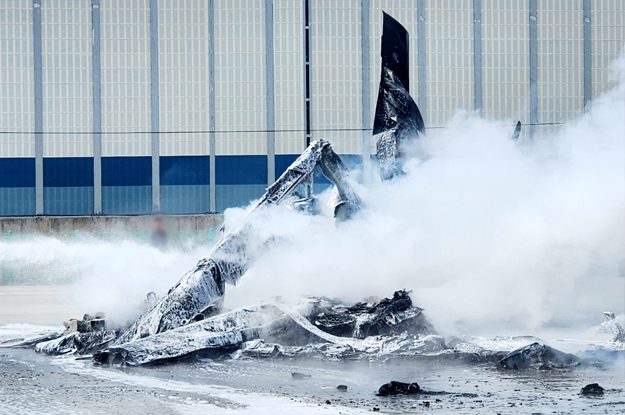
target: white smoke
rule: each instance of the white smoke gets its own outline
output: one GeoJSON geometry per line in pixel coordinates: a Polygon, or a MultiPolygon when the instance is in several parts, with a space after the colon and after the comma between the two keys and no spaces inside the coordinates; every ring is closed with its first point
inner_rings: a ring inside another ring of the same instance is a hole
{"type": "MultiPolygon", "coordinates": [[[[499,330],[535,330],[548,325],[554,326],[601,320],[603,310],[619,311],[624,309],[625,203],[625,88],[622,84],[594,101],[588,114],[563,126],[557,133],[540,135],[532,143],[515,143],[510,139],[515,121],[490,122],[465,113],[458,114],[445,129],[429,131],[420,144],[429,158],[408,163],[406,175],[389,182],[356,187],[366,207],[356,219],[336,227],[330,217],[305,217],[278,207],[260,216],[255,224],[264,231],[270,230],[279,237],[271,250],[257,261],[235,288],[227,288],[226,305],[241,306],[274,297],[295,298],[304,295],[322,295],[354,302],[371,295],[388,295],[400,288],[411,289],[414,302],[423,308],[436,327],[445,332],[495,332],[499,330]]],[[[235,223],[242,217],[240,208],[226,211],[226,223],[235,223]]],[[[624,74],[625,58],[615,65],[624,74]]]]}
{"type": "MultiPolygon", "coordinates": [[[[0,242],[0,270],[12,269],[16,284],[64,284],[66,288],[65,304],[70,304],[78,316],[84,313],[104,312],[113,326],[123,325],[136,319],[142,312],[141,307],[147,293],[153,291],[159,296],[164,296],[167,292],[180,278],[183,273],[193,267],[201,257],[206,256],[209,251],[208,247],[190,247],[184,250],[172,250],[163,252],[146,244],[130,239],[124,239],[112,242],[83,236],[78,240],[62,240],[51,237],[41,236],[0,242]]],[[[70,316],[59,316],[59,325],[70,316]]],[[[41,311],[46,312],[48,304],[42,304],[41,311]]],[[[41,301],[41,298],[33,298],[32,302],[41,301]]]]}

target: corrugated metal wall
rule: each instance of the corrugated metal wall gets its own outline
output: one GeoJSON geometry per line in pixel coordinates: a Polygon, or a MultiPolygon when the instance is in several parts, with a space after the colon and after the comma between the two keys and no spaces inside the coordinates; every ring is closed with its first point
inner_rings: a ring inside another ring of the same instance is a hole
{"type": "Polygon", "coordinates": [[[581,114],[592,90],[593,98],[614,85],[608,74],[609,64],[622,52],[625,40],[625,2],[616,0],[347,0],[340,2],[328,0],[2,0],[0,10],[0,215],[71,215],[102,214],[201,213],[242,205],[261,195],[270,180],[280,175],[305,147],[307,122],[312,130],[312,139],[328,139],[349,164],[360,164],[378,93],[382,9],[398,19],[410,32],[410,93],[423,109],[427,127],[443,127],[458,110],[480,111],[487,118],[539,123],[538,134],[556,129],[558,124],[581,114]],[[305,117],[305,4],[310,4],[311,117],[305,117]]]}

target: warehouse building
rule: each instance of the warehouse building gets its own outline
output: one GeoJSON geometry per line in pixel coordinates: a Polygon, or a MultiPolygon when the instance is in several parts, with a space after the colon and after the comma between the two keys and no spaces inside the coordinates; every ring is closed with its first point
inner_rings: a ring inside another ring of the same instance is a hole
{"type": "Polygon", "coordinates": [[[617,0],[1,0],[0,5],[0,216],[186,214],[220,212],[229,207],[244,205],[261,194],[305,148],[308,140],[327,139],[348,163],[356,165],[372,153],[371,127],[380,71],[379,52],[383,9],[401,22],[410,31],[410,92],[422,111],[427,127],[443,127],[457,110],[477,111],[485,117],[529,124],[522,139],[540,135],[540,130],[579,116],[592,99],[611,87],[608,66],[622,52],[625,39],[625,1],[617,0]]]}

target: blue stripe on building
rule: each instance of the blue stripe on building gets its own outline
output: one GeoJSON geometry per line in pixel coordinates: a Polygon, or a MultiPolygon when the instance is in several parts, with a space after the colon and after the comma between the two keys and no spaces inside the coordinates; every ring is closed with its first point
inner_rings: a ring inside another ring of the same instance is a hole
{"type": "Polygon", "coordinates": [[[116,215],[129,215],[150,214],[152,210],[152,157],[146,156],[144,157],[102,157],[102,206],[103,214],[116,215]]]}
{"type": "MultiPolygon", "coordinates": [[[[152,160],[150,156],[140,157],[102,157],[103,214],[116,215],[150,214],[152,207],[152,160]]],[[[44,215],[93,215],[94,176],[93,158],[88,157],[70,158],[44,158],[44,215]]],[[[160,160],[161,212],[167,214],[209,213],[210,189],[210,156],[162,156],[160,160]]],[[[265,155],[242,156],[216,156],[216,211],[221,212],[230,207],[243,207],[264,194],[267,180],[267,160],[265,155]]],[[[0,158],[0,216],[35,215],[35,158],[0,158]]],[[[298,155],[275,155],[276,175],[280,175],[297,159],[298,155]]],[[[321,192],[331,184],[317,167],[315,171],[315,192],[321,192]]],[[[360,169],[361,155],[342,155],[342,159],[348,168],[355,170],[360,169]]]]}
{"type": "Polygon", "coordinates": [[[35,158],[0,158],[0,216],[31,216],[35,214],[35,158]]]}
{"type": "Polygon", "coordinates": [[[152,173],[151,157],[147,156],[139,156],[135,157],[102,157],[102,186],[150,186],[152,173]]]}
{"type": "Polygon", "coordinates": [[[193,214],[206,213],[210,211],[210,185],[210,156],[160,156],[161,212],[165,214],[193,214]]]}
{"type": "Polygon", "coordinates": [[[93,158],[89,157],[69,157],[67,158],[44,158],[43,162],[44,170],[44,187],[78,187],[93,186],[93,158]]]}
{"type": "Polygon", "coordinates": [[[266,186],[267,182],[267,155],[235,155],[231,156],[216,156],[216,185],[243,184],[261,184],[266,186]]]}
{"type": "Polygon", "coordinates": [[[44,214],[61,216],[68,215],[93,215],[93,157],[69,157],[67,158],[43,158],[44,194],[44,214]]]}
{"type": "Polygon", "coordinates": [[[210,160],[210,156],[160,156],[160,181],[161,185],[209,185],[210,160]]]}
{"type": "Polygon", "coordinates": [[[216,211],[221,212],[230,207],[242,207],[247,205],[252,201],[262,196],[266,189],[267,185],[267,155],[248,155],[242,156],[238,155],[236,156],[215,156],[216,178],[216,211]]]}
{"type": "Polygon", "coordinates": [[[0,188],[31,187],[35,187],[35,158],[0,158],[0,188]]]}

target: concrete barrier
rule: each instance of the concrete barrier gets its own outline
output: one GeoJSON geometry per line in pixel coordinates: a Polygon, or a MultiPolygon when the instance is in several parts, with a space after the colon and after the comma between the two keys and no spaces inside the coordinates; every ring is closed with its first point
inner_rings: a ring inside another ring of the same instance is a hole
{"type": "MultiPolygon", "coordinates": [[[[66,234],[78,231],[91,233],[110,232],[137,232],[151,229],[154,218],[151,214],[143,216],[58,216],[18,217],[0,217],[0,233],[5,234],[10,231],[16,233],[66,234]]],[[[173,232],[188,231],[199,231],[220,228],[223,222],[223,214],[204,214],[202,215],[184,215],[160,216],[164,221],[168,230],[173,232]]]]}

